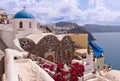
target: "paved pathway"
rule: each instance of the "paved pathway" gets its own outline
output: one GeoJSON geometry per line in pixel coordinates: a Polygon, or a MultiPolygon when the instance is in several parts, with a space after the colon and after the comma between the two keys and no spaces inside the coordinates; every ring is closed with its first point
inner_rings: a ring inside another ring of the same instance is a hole
{"type": "Polygon", "coordinates": [[[28,62],[26,61],[28,60],[19,60],[17,61],[16,59],[15,66],[16,67],[19,77],[19,79],[22,79],[19,81],[44,81],[42,77],[40,76],[36,70],[37,69],[28,62]]]}

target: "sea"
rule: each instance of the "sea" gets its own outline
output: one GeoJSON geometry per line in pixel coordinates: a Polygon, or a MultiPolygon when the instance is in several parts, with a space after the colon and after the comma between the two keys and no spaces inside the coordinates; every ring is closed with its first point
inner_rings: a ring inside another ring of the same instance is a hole
{"type": "Polygon", "coordinates": [[[98,46],[102,47],[104,49],[105,63],[112,66],[113,70],[114,69],[120,70],[120,33],[112,32],[108,33],[93,33],[91,34],[95,37],[96,41],[94,42],[96,42],[98,46]]]}

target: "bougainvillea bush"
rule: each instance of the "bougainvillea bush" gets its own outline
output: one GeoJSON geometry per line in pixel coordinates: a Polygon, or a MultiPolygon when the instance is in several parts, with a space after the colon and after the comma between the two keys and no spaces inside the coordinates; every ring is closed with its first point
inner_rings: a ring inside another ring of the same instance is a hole
{"type": "Polygon", "coordinates": [[[48,72],[49,75],[56,81],[78,81],[78,77],[82,77],[84,72],[84,66],[76,62],[77,63],[71,63],[69,68],[67,71],[64,67],[64,64],[60,63],[57,62],[56,64],[57,66],[56,68],[54,65],[44,64],[41,66],[46,72],[48,72]]]}

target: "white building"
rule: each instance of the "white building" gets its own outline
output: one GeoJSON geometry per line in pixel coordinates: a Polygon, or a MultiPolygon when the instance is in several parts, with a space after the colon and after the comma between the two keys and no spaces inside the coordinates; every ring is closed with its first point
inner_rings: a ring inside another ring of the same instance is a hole
{"type": "Polygon", "coordinates": [[[29,13],[24,9],[22,10],[15,14],[15,15],[12,21],[12,24],[7,24],[3,25],[5,24],[0,24],[0,38],[3,42],[4,40],[4,42],[7,46],[7,47],[11,48],[15,48],[13,40],[17,38],[25,37],[30,34],[37,33],[39,32],[40,33],[43,31],[39,30],[38,31],[37,22],[32,14],[29,13]]]}

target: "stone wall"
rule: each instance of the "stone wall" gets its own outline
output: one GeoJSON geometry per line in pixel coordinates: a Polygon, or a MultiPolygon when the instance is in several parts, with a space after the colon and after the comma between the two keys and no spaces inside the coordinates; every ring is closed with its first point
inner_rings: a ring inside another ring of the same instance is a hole
{"type": "MultiPolygon", "coordinates": [[[[62,40],[61,41],[59,40],[58,39],[56,36],[52,35],[48,35],[44,37],[36,44],[31,40],[27,38],[21,38],[19,39],[21,47],[26,51],[28,51],[28,52],[36,55],[37,56],[41,56],[39,57],[45,58],[45,54],[49,54],[47,53],[52,52],[54,53],[53,55],[55,56],[53,56],[55,60],[54,61],[62,62],[65,63],[69,64],[74,57],[74,43],[70,37],[68,36],[64,36],[62,40]]],[[[50,61],[52,61],[51,59],[50,61]]]]}
{"type": "Polygon", "coordinates": [[[62,51],[62,59],[63,57],[62,61],[68,64],[69,64],[69,61],[70,63],[74,56],[73,52],[74,54],[74,48],[75,50],[74,45],[74,43],[70,37],[69,36],[65,36],[65,38],[64,36],[61,42],[62,44],[62,49],[61,47],[62,51]]]}

